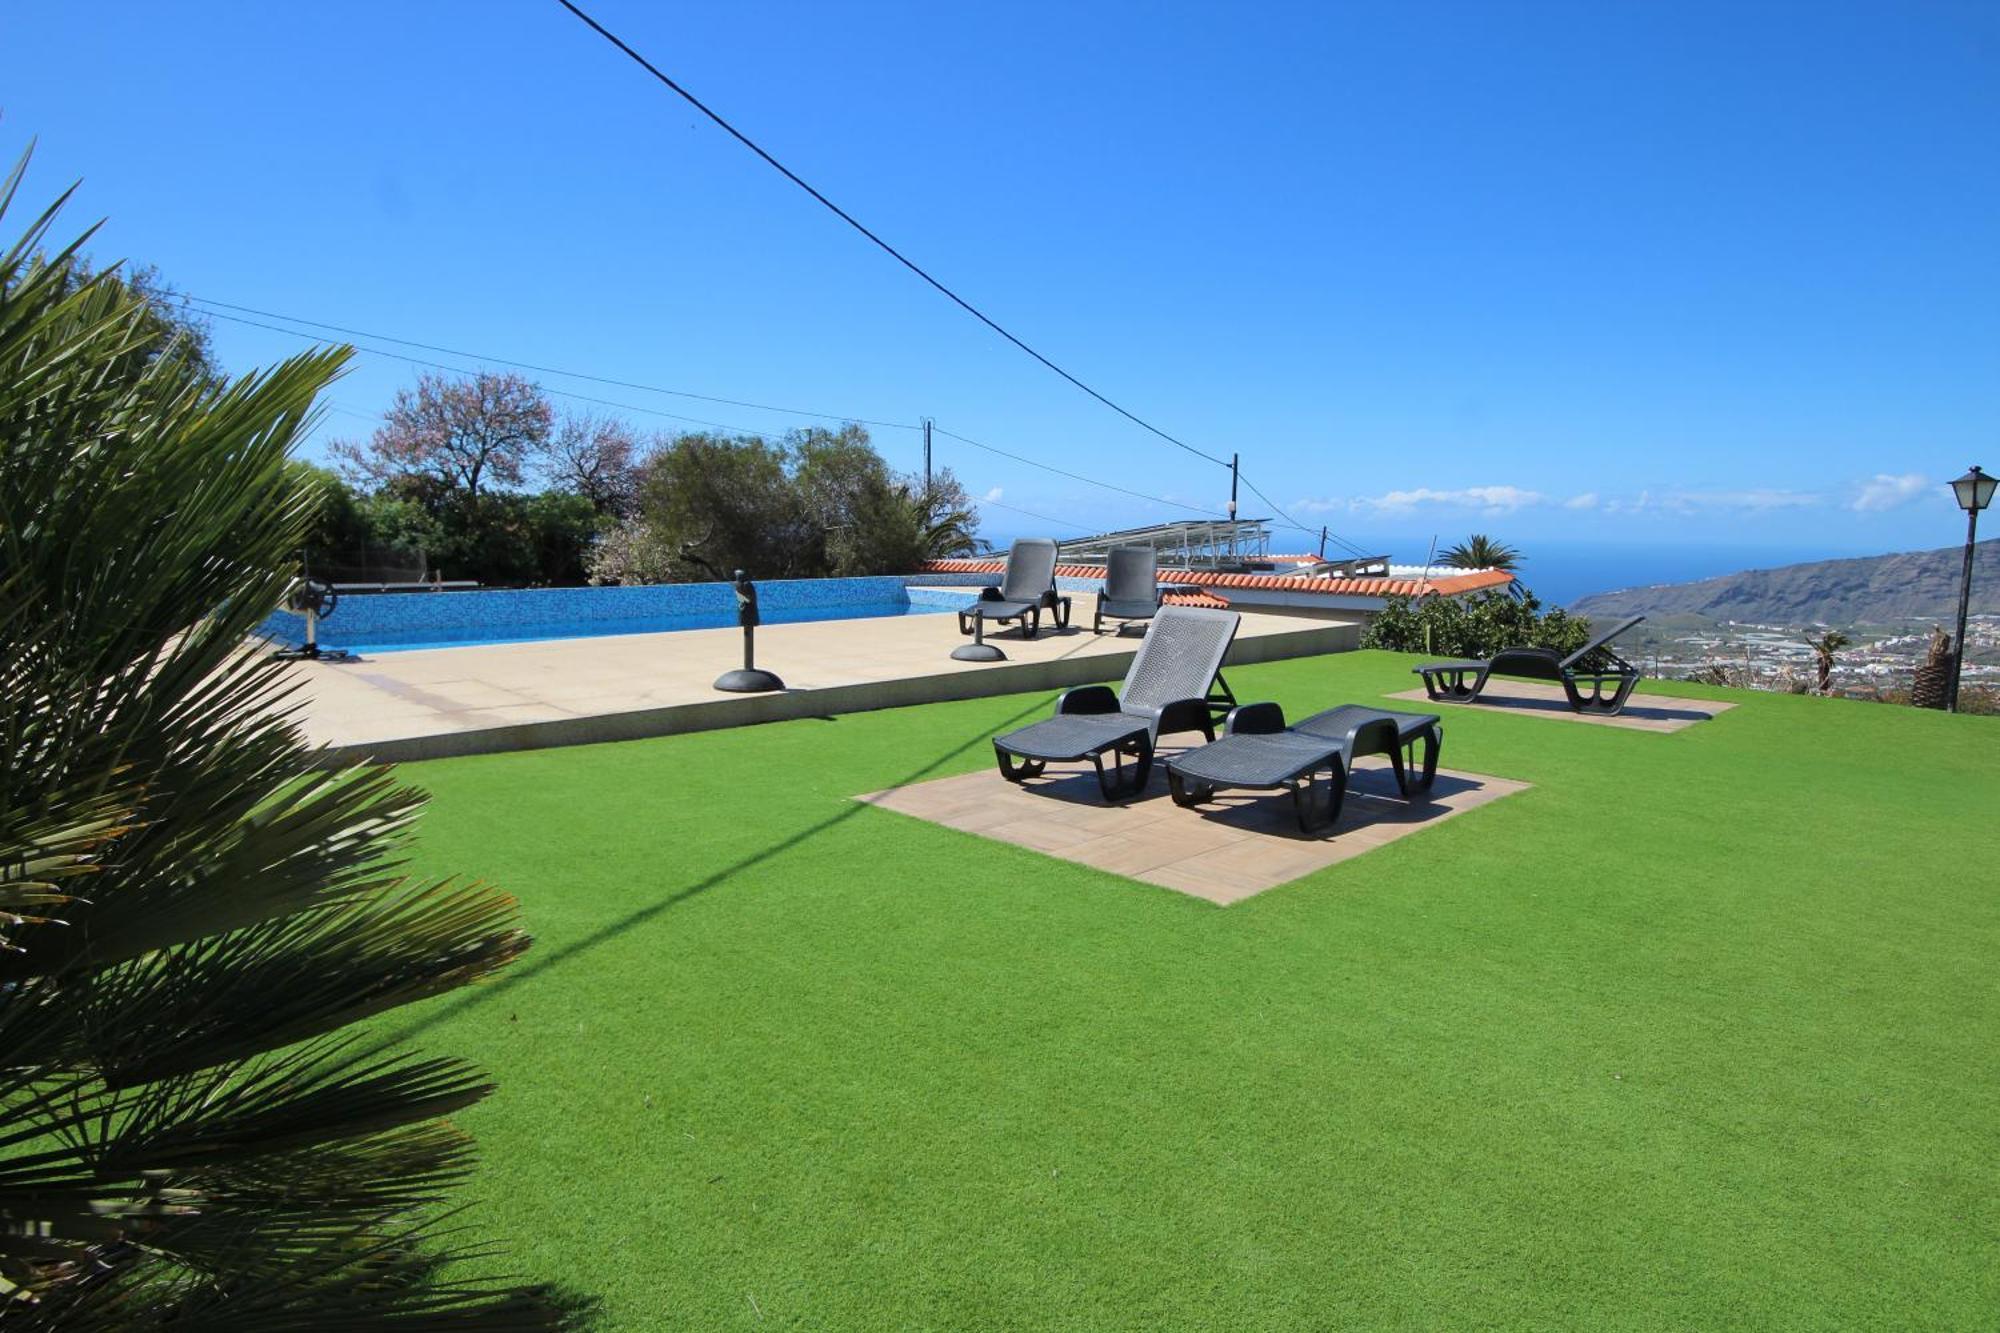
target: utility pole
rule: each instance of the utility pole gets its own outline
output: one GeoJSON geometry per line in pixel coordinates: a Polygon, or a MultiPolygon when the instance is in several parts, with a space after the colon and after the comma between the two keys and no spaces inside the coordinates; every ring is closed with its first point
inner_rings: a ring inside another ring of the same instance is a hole
{"type": "Polygon", "coordinates": [[[932,419],[926,416],[922,418],[923,440],[923,470],[925,490],[927,494],[932,488],[932,419]]]}
{"type": "Polygon", "coordinates": [[[1235,525],[1238,509],[1239,453],[1232,452],[1231,465],[1231,491],[1228,507],[1228,514],[1231,525],[1229,536],[1229,552],[1232,557],[1237,556],[1237,530],[1235,525]]]}
{"type": "Polygon", "coordinates": [[[1319,558],[1324,560],[1325,556],[1325,549],[1328,538],[1328,528],[1323,525],[1320,537],[1318,552],[1319,558]]]}

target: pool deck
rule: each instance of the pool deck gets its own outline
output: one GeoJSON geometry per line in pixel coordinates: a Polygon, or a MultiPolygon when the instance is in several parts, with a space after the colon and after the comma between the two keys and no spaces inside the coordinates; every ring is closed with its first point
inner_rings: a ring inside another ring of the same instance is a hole
{"type": "MultiPolygon", "coordinates": [[[[345,758],[400,761],[621,740],[914,704],[1059,688],[1122,678],[1140,638],[1088,632],[1093,597],[1078,594],[1070,632],[1024,640],[1011,630],[991,637],[1010,659],[996,664],[960,662],[948,655],[965,640],[951,614],[764,625],[757,631],[758,663],[783,678],[789,689],[775,694],[733,695],[713,690],[714,678],[740,664],[741,631],[733,628],[392,652],[343,664],[301,663],[304,726],[310,738],[345,758]]],[[[1227,663],[1237,665],[1348,650],[1358,646],[1360,623],[1246,612],[1227,663]]]]}

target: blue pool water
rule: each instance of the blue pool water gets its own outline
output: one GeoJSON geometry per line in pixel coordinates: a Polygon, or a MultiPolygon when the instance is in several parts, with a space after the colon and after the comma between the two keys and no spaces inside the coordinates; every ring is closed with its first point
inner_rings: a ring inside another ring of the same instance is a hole
{"type": "MultiPolygon", "coordinates": [[[[735,592],[725,583],[628,587],[393,593],[343,596],[333,615],[319,623],[319,644],[363,654],[731,627],[737,623],[735,592]]],[[[964,595],[908,590],[898,578],[876,578],[758,581],[760,617],[767,624],[892,617],[952,611],[970,600],[964,595]]],[[[303,617],[282,611],[265,620],[263,632],[287,643],[303,639],[303,617]]]]}

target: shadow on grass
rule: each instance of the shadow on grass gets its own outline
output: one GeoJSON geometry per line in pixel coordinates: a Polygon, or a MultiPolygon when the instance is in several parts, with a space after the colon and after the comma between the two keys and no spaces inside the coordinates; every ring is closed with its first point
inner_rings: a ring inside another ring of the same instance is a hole
{"type": "MultiPolygon", "coordinates": [[[[378,1052],[397,1046],[477,1005],[493,1000],[516,986],[592,950],[635,926],[643,925],[676,906],[801,845],[852,818],[869,806],[849,800],[842,808],[806,828],[658,900],[605,925],[581,939],[545,954],[531,954],[525,962],[517,962],[495,981],[470,988],[446,1004],[388,1034],[372,1045],[371,1051],[378,1052]]],[[[927,761],[888,786],[904,786],[919,781],[1000,731],[1019,723],[1043,707],[1039,699],[990,729],[985,728],[927,761]]]]}

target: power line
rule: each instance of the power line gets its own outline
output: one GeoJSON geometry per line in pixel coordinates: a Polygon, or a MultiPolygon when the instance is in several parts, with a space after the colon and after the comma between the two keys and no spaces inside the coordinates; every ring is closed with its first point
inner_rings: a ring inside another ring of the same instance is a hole
{"type": "Polygon", "coordinates": [[[1184,442],[1119,405],[1023,341],[930,274],[817,190],[570,0],[557,0],[564,8],[651,75],[876,246],[993,331],[1086,394],[1152,434],[1189,453],[1225,468],[1230,463],[1184,442]]]}
{"type": "MultiPolygon", "coordinates": [[[[529,371],[694,400],[766,411],[915,431],[921,428],[908,423],[869,419],[847,414],[827,413],[696,393],[483,354],[235,304],[189,294],[183,299],[200,306],[239,312],[357,337],[529,371]]],[[[232,317],[204,309],[203,313],[226,319],[232,317]]]]}
{"type": "MultiPolygon", "coordinates": [[[[940,426],[934,426],[934,430],[959,442],[1005,458],[1011,458],[1016,462],[1024,462],[1033,468],[1037,468],[1083,482],[1089,486],[1101,486],[1106,490],[1115,490],[1120,494],[1127,494],[1139,500],[1149,500],[1155,504],[1163,504],[1169,508],[1184,508],[1208,514],[1215,514],[1220,518],[1227,515],[1217,510],[1205,510],[1194,504],[1179,504],[1174,500],[1126,488],[1091,478],[1079,472],[1073,472],[1036,459],[1001,448],[995,448],[990,444],[981,444],[976,440],[940,426]]],[[[617,408],[623,412],[645,412],[651,416],[665,416],[671,420],[680,420],[701,426],[709,426],[715,430],[727,430],[733,434],[761,434],[756,430],[749,430],[743,426],[735,426],[719,420],[705,420],[699,416],[685,416],[679,412],[667,412],[661,408],[650,408],[650,406],[639,406],[634,402],[615,402],[609,398],[597,398],[588,394],[579,394],[563,388],[548,388],[547,392],[566,398],[575,398],[580,402],[589,402],[610,408],[617,408]]],[[[466,374],[465,366],[449,366],[438,360],[425,360],[420,356],[407,356],[401,352],[391,352],[356,342],[354,350],[402,362],[416,366],[427,366],[433,370],[447,370],[453,374],[466,374]]],[[[220,312],[210,312],[210,317],[228,321],[232,324],[247,324],[252,328],[262,328],[311,342],[324,342],[324,338],[293,328],[281,328],[276,324],[265,324],[259,320],[251,320],[236,314],[220,314],[220,312]]],[[[346,406],[334,406],[333,410],[349,416],[357,416],[363,420],[383,420],[378,416],[369,416],[346,406]]],[[[425,342],[413,342],[407,338],[390,338],[390,342],[399,342],[405,346],[423,346],[429,348],[433,345],[425,342]]],[[[314,324],[314,320],[297,320],[302,324],[313,324],[319,328],[337,328],[332,324],[314,324]]],[[[449,347],[443,349],[453,356],[466,356],[476,358],[472,352],[452,352],[449,347]]],[[[600,382],[618,382],[618,380],[604,380],[604,376],[577,376],[600,382]]],[[[1034,518],[1042,518],[1042,514],[1029,514],[1034,518]]],[[[522,364],[522,362],[502,362],[502,364],[522,364]]],[[[722,398],[716,398],[716,402],[727,402],[722,398]]],[[[1045,518],[1050,522],[1059,522],[1053,518],[1045,518]]],[[[273,318],[289,318],[281,315],[273,318]]],[[[360,336],[372,336],[372,334],[360,334],[360,336]]],[[[856,420],[856,418],[846,418],[846,420],[856,420]]]]}
{"type": "MultiPolygon", "coordinates": [[[[769,405],[669,389],[580,372],[557,369],[283,314],[190,295],[187,300],[218,308],[202,312],[208,317],[314,342],[326,341],[315,334],[226,313],[222,310],[243,311],[319,329],[541,373],[750,408],[916,430],[922,427],[769,405]]],[[[1169,508],[1225,518],[1224,512],[1156,496],[1101,481],[1011,451],[992,446],[941,427],[934,427],[935,433],[987,452],[1092,486],[1169,508]]],[[[550,387],[547,392],[577,401],[699,425],[747,436],[762,433],[738,426],[550,387]]],[[[354,343],[358,351],[408,364],[462,375],[465,368],[354,343]]],[[[996,502],[989,502],[1039,520],[1083,530],[1079,526],[996,502]]],[[[378,421],[382,418],[334,404],[332,410],[358,419],[378,421]]]]}
{"type": "MultiPolygon", "coordinates": [[[[668,412],[657,408],[619,402],[556,388],[545,388],[545,392],[582,402],[708,427],[738,435],[761,436],[762,432],[730,424],[668,412]]],[[[461,375],[469,373],[465,367],[431,361],[360,344],[348,344],[356,350],[384,358],[461,375]]],[[[317,343],[327,341],[314,334],[235,316],[213,313],[210,317],[279,333],[317,343]]]]}
{"type": "MultiPolygon", "coordinates": [[[[1244,485],[1274,511],[1291,528],[1310,534],[1317,534],[1323,529],[1306,527],[1295,520],[1259,489],[1248,477],[1244,475],[1241,479],[1244,485]]],[[[1349,551],[1352,555],[1361,556],[1368,554],[1365,550],[1328,529],[1324,529],[1328,537],[1349,551]]]]}
{"type": "Polygon", "coordinates": [[[997,501],[979,499],[974,502],[979,508],[995,507],[1084,534],[1090,535],[1091,530],[1075,523],[1058,519],[997,501]]]}
{"type": "Polygon", "coordinates": [[[985,451],[1090,485],[1170,508],[1206,514],[1225,519],[1230,516],[1223,512],[1147,494],[1084,476],[1013,452],[988,445],[943,428],[934,426],[935,433],[985,451]]]}

